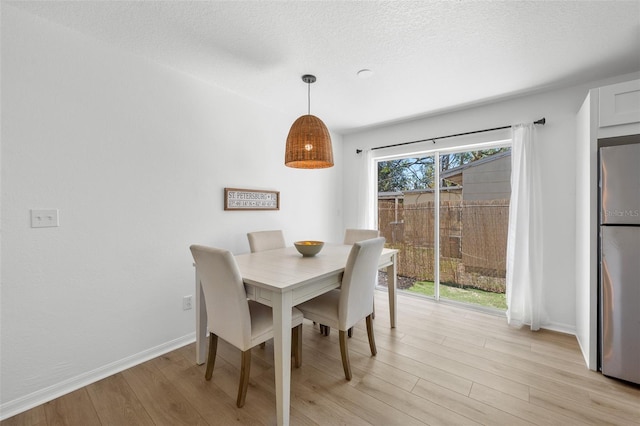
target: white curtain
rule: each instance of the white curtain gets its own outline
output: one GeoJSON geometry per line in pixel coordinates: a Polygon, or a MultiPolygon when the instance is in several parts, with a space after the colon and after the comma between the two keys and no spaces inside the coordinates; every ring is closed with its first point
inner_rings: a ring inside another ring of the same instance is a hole
{"type": "Polygon", "coordinates": [[[375,172],[372,159],[372,151],[369,149],[364,149],[359,155],[358,185],[357,226],[363,229],[377,229],[377,225],[375,222],[375,199],[373,191],[376,190],[371,186],[375,181],[375,172]]]}
{"type": "Polygon", "coordinates": [[[542,212],[540,178],[541,168],[536,154],[535,129],[533,124],[520,124],[512,127],[512,151],[511,198],[510,203],[507,248],[506,282],[507,316],[508,324],[518,326],[529,324],[532,330],[538,330],[546,318],[543,305],[543,292],[542,271],[543,267],[542,248],[542,212]]]}

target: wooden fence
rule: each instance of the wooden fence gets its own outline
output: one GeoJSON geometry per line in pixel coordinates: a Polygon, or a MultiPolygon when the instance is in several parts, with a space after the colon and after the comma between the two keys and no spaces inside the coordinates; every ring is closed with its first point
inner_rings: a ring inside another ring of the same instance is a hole
{"type": "MultiPolygon", "coordinates": [[[[486,201],[448,201],[440,203],[440,281],[472,286],[492,291],[503,292],[506,269],[506,252],[509,200],[490,200],[486,201]]],[[[410,277],[419,280],[433,280],[434,270],[433,260],[434,238],[434,202],[407,205],[399,204],[396,211],[395,203],[380,199],[378,206],[379,229],[390,245],[401,250],[399,258],[399,275],[410,277]]]]}

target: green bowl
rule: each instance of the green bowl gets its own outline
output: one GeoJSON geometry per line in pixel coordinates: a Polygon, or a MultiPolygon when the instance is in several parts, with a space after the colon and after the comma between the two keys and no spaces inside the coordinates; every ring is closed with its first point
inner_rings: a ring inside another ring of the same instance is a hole
{"type": "Polygon", "coordinates": [[[319,241],[298,241],[293,243],[294,244],[299,253],[304,257],[310,257],[314,256],[320,252],[325,242],[319,241]]]}

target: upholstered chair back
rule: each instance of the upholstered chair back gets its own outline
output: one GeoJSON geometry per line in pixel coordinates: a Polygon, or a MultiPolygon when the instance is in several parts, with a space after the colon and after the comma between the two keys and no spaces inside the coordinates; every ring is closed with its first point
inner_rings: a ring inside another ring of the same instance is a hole
{"type": "Polygon", "coordinates": [[[251,320],[245,287],[235,259],[231,252],[221,249],[196,245],[192,245],[190,249],[196,264],[203,289],[207,313],[209,331],[244,351],[251,348],[251,320]]]}
{"type": "Polygon", "coordinates": [[[283,233],[281,230],[272,230],[268,231],[261,231],[251,232],[247,234],[251,252],[253,253],[261,251],[282,248],[284,248],[286,245],[283,233]]]}
{"type": "Polygon", "coordinates": [[[341,330],[346,330],[373,312],[374,285],[378,269],[379,260],[385,241],[383,236],[354,243],[349,255],[343,276],[338,309],[339,326],[341,330]]]}
{"type": "Polygon", "coordinates": [[[344,244],[348,244],[350,245],[363,240],[371,239],[379,237],[379,231],[372,229],[352,229],[350,228],[345,230],[344,240],[344,244]]]}

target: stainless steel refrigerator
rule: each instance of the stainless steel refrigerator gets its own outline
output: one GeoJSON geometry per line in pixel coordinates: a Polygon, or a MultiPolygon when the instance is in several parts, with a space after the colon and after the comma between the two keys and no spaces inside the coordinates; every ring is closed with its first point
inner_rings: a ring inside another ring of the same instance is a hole
{"type": "Polygon", "coordinates": [[[600,323],[600,362],[602,374],[640,384],[640,142],[635,144],[601,147],[599,151],[600,165],[600,323]]]}

